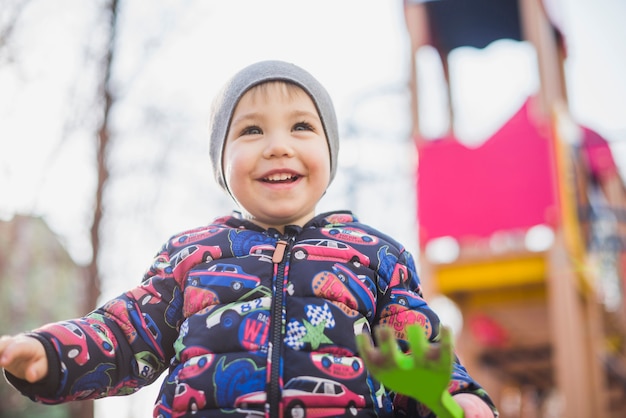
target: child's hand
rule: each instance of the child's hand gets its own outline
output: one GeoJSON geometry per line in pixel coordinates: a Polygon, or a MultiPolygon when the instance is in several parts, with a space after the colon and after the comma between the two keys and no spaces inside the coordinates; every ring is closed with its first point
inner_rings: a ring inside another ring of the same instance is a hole
{"type": "Polygon", "coordinates": [[[466,418],[493,418],[494,414],[484,401],[477,396],[473,394],[469,393],[459,393],[453,396],[453,398],[461,407],[463,410],[466,418]]]}
{"type": "Polygon", "coordinates": [[[37,339],[24,335],[19,335],[15,336],[4,336],[0,337],[0,367],[4,368],[13,375],[30,383],[34,383],[46,377],[48,370],[48,363],[44,347],[37,339]]]}

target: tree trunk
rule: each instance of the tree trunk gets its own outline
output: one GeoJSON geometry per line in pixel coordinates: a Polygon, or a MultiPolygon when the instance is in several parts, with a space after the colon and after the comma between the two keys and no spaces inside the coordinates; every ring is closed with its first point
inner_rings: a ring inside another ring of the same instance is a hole
{"type": "MultiPolygon", "coordinates": [[[[97,179],[92,224],[90,230],[90,238],[92,249],[92,256],[88,268],[88,275],[84,303],[82,309],[84,313],[92,311],[97,305],[101,290],[101,279],[98,264],[99,253],[101,240],[100,231],[104,210],[104,195],[109,177],[108,156],[110,141],[109,115],[114,102],[110,81],[113,61],[114,60],[118,10],[118,0],[110,0],[105,6],[104,14],[108,15],[109,23],[107,27],[107,40],[100,68],[101,70],[97,98],[102,107],[102,117],[97,131],[96,158],[97,179]]],[[[73,418],[88,418],[94,416],[94,408],[93,401],[75,402],[71,407],[71,414],[73,418]]]]}

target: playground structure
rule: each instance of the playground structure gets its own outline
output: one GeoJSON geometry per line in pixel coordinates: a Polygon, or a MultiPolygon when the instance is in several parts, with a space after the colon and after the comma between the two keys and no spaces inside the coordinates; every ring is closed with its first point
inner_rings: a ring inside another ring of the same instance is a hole
{"type": "Polygon", "coordinates": [[[606,141],[594,131],[574,122],[568,112],[564,65],[566,54],[564,34],[552,24],[540,0],[445,0],[426,2],[405,2],[405,17],[410,40],[412,133],[418,152],[417,183],[420,267],[428,295],[442,294],[456,303],[465,321],[457,342],[457,351],[474,376],[486,387],[500,408],[502,417],[619,417],[626,408],[626,364],[625,255],[622,241],[626,227],[626,192],[606,141]],[[501,128],[477,148],[468,148],[455,139],[453,106],[449,104],[450,128],[446,137],[427,141],[420,131],[417,50],[428,44],[440,54],[445,80],[449,83],[448,53],[459,46],[483,47],[502,37],[531,43],[536,51],[540,88],[501,128]]]}

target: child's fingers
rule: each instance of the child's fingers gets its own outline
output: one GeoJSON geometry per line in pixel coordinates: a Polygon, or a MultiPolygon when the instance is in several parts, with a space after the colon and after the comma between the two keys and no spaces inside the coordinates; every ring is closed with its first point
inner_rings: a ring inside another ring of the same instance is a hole
{"type": "Polygon", "coordinates": [[[1,355],[5,347],[8,346],[14,337],[9,335],[4,335],[0,336],[0,355],[1,355]]]}
{"type": "Polygon", "coordinates": [[[44,364],[43,360],[38,360],[40,361],[36,361],[26,368],[24,379],[31,383],[34,383],[42,379],[46,376],[47,372],[46,367],[44,364]]]}
{"type": "Polygon", "coordinates": [[[14,337],[5,335],[5,336],[0,337],[0,367],[4,367],[10,362],[11,356],[10,350],[7,350],[14,341],[14,337]]]}
{"type": "Polygon", "coordinates": [[[4,368],[10,373],[19,378],[24,379],[32,383],[42,379],[47,373],[47,360],[44,349],[40,342],[33,338],[22,335],[11,337],[4,337],[0,338],[0,366],[4,368]]]}

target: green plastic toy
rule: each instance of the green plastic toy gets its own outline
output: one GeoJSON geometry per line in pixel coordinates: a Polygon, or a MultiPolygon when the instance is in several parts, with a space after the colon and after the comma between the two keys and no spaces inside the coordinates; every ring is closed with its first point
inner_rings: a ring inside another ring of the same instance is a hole
{"type": "Polygon", "coordinates": [[[360,334],[356,336],[357,347],[364,362],[370,373],[386,387],[396,392],[412,397],[430,408],[433,413],[439,418],[464,418],[464,412],[447,390],[450,381],[453,365],[452,334],[448,328],[443,327],[441,333],[441,341],[437,344],[430,344],[422,328],[417,325],[411,325],[406,328],[406,333],[411,353],[406,354],[401,351],[397,343],[392,329],[381,325],[374,330],[377,342],[379,348],[373,347],[369,334],[360,334]]]}

